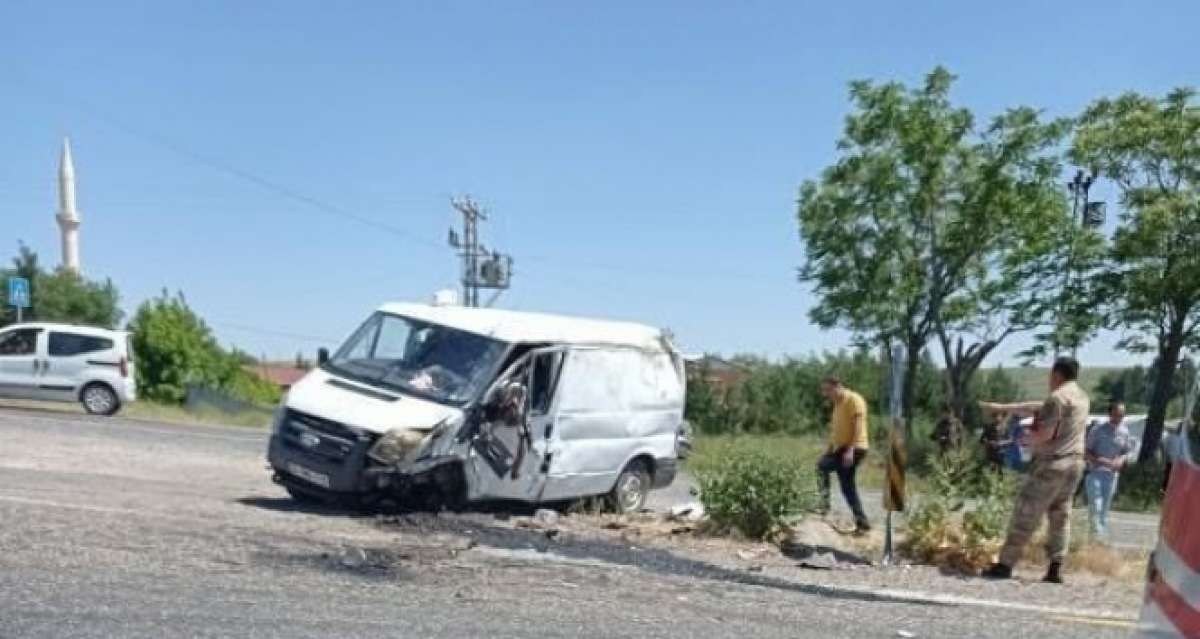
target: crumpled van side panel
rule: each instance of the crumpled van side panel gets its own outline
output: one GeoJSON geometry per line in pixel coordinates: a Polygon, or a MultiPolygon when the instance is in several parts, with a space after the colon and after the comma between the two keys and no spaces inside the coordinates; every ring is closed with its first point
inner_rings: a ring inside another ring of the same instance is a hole
{"type": "Polygon", "coordinates": [[[671,355],[664,351],[647,351],[627,348],[598,347],[572,349],[565,366],[557,400],[557,414],[549,475],[544,497],[548,499],[603,493],[611,489],[619,473],[630,460],[643,455],[652,465],[658,460],[674,460],[676,432],[682,419],[684,386],[671,355]]]}

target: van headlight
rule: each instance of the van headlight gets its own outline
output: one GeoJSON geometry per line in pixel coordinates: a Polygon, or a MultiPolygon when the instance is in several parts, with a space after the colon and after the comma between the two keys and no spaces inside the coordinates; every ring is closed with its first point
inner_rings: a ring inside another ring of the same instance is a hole
{"type": "Polygon", "coordinates": [[[398,464],[411,452],[419,447],[424,440],[427,433],[421,430],[401,428],[397,428],[388,431],[377,440],[368,451],[368,457],[377,462],[389,466],[398,464]]]}

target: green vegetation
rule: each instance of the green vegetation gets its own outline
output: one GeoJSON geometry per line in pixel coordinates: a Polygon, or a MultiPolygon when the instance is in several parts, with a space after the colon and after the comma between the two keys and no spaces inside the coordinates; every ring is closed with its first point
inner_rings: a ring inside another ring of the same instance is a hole
{"type": "Polygon", "coordinates": [[[1134,352],[1151,352],[1156,355],[1145,433],[1139,459],[1147,462],[1157,451],[1183,350],[1200,346],[1200,203],[1200,105],[1196,105],[1194,89],[1176,89],[1163,98],[1128,93],[1114,99],[1102,98],[1088,106],[1080,117],[1069,156],[1077,166],[1095,167],[1101,177],[1111,180],[1120,189],[1121,223],[1112,237],[1107,266],[1094,285],[1096,300],[1102,303],[1111,327],[1129,331],[1121,346],[1134,352]]]}
{"type": "Polygon", "coordinates": [[[791,518],[813,510],[819,503],[816,482],[810,466],[792,461],[784,451],[757,446],[732,445],[724,448],[716,459],[710,458],[697,469],[701,492],[700,499],[711,522],[720,530],[736,530],[750,539],[764,539],[779,531],[791,518]]]}
{"type": "Polygon", "coordinates": [[[220,346],[206,324],[187,304],[182,295],[169,296],[164,292],[162,296],[143,303],[129,324],[138,367],[140,394],[147,399],[168,404],[183,404],[190,386],[198,386],[221,391],[231,397],[251,404],[271,405],[279,401],[279,391],[274,385],[242,369],[245,355],[235,351],[227,351],[220,346]]]}
{"type": "MultiPolygon", "coordinates": [[[[115,328],[122,318],[117,289],[109,279],[102,282],[88,280],[73,272],[64,270],[46,271],[40,264],[38,256],[24,244],[20,244],[18,254],[13,261],[13,268],[0,271],[0,282],[6,281],[9,276],[25,277],[30,283],[32,306],[23,312],[23,321],[42,321],[115,328]]],[[[15,309],[9,306],[6,298],[7,286],[0,285],[0,327],[15,322],[16,316],[15,309]]]]}
{"type": "MultiPolygon", "coordinates": [[[[850,330],[862,344],[902,347],[907,368],[901,401],[905,418],[914,417],[921,394],[916,386],[922,355],[932,340],[940,346],[943,358],[945,398],[962,417],[974,375],[988,355],[1008,336],[1041,328],[1059,306],[1045,295],[1048,280],[1062,277],[1063,243],[1074,225],[1058,179],[1061,172],[1060,145],[1070,126],[1066,120],[1041,121],[1037,110],[1025,107],[1010,109],[980,128],[970,110],[952,104],[949,93],[955,78],[941,66],[929,73],[922,85],[913,89],[898,83],[851,82],[849,92],[853,107],[837,145],[838,159],[818,177],[801,185],[797,217],[805,255],[800,279],[812,285],[818,301],[808,315],[818,326],[850,330]]],[[[1079,247],[1072,257],[1082,261],[1087,247],[1079,247]]]]}
{"type": "Polygon", "coordinates": [[[916,559],[974,574],[983,566],[991,562],[1001,543],[1011,514],[1016,486],[1015,478],[1011,474],[1002,476],[988,470],[978,457],[967,451],[935,459],[928,477],[928,486],[909,513],[907,534],[901,549],[916,559]]]}

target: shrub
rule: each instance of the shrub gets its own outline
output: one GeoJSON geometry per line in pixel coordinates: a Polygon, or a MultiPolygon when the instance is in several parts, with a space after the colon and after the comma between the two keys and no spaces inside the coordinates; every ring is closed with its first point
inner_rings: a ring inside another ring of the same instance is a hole
{"type": "Polygon", "coordinates": [[[164,293],[161,297],[146,301],[138,309],[129,326],[139,374],[139,393],[149,400],[179,405],[186,399],[188,386],[199,386],[222,391],[236,398],[253,403],[270,404],[278,401],[278,389],[242,369],[242,358],[237,352],[229,352],[221,347],[207,325],[187,304],[181,294],[171,297],[164,293]]]}
{"type": "Polygon", "coordinates": [[[783,527],[788,518],[816,508],[818,502],[815,478],[808,466],[796,460],[773,455],[760,451],[734,448],[728,456],[700,474],[701,501],[712,523],[720,530],[727,531],[735,529],[751,539],[764,539],[783,527]]]}
{"type": "Polygon", "coordinates": [[[1002,542],[1011,513],[1016,485],[1015,477],[1008,475],[1002,476],[991,471],[969,450],[960,450],[945,456],[933,457],[925,495],[912,510],[908,520],[908,535],[900,548],[915,559],[966,572],[973,572],[990,562],[1002,542]]]}

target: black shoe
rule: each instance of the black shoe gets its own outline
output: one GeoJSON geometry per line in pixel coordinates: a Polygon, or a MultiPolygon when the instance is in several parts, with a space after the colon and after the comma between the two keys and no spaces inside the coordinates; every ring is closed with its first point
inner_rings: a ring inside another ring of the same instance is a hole
{"type": "Polygon", "coordinates": [[[863,519],[856,521],[855,534],[865,534],[871,531],[871,526],[868,520],[863,519]]]}
{"type": "Polygon", "coordinates": [[[1063,584],[1064,580],[1061,574],[1062,563],[1054,562],[1049,565],[1048,570],[1042,581],[1046,583],[1059,584],[1063,584]]]}
{"type": "Polygon", "coordinates": [[[983,571],[980,576],[984,578],[1000,580],[1012,578],[1012,568],[1004,564],[996,562],[983,571]]]}

